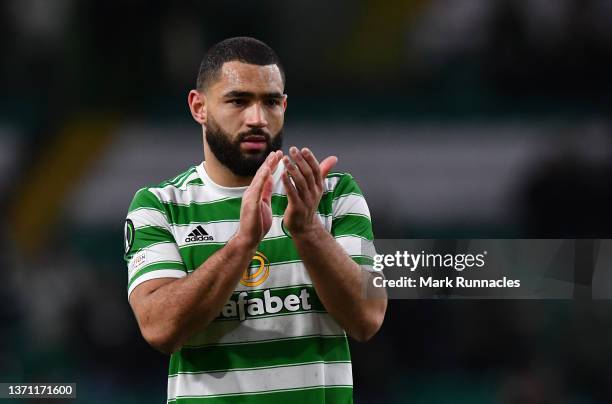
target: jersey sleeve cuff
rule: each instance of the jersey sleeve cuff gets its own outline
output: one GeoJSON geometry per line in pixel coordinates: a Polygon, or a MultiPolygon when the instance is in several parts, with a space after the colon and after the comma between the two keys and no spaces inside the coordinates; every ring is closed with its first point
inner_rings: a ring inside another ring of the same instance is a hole
{"type": "Polygon", "coordinates": [[[184,270],[178,269],[161,269],[159,270],[152,271],[143,274],[134,280],[130,285],[128,289],[128,299],[133,290],[139,285],[144,282],[149,280],[161,278],[182,278],[188,275],[184,270]]]}

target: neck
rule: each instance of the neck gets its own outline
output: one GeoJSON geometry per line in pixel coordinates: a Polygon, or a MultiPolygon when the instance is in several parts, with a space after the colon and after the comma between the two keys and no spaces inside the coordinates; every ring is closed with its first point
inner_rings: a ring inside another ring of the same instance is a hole
{"type": "Polygon", "coordinates": [[[209,148],[206,142],[204,142],[204,155],[206,164],[205,167],[207,175],[217,184],[226,187],[241,187],[250,185],[253,177],[244,177],[236,175],[219,161],[209,148]]]}

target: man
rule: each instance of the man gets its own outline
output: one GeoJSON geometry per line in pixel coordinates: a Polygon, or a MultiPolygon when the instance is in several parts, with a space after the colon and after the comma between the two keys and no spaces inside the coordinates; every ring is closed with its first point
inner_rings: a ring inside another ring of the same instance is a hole
{"type": "Polygon", "coordinates": [[[130,207],[126,223],[126,260],[128,264],[128,297],[144,338],[156,349],[171,355],[168,383],[168,402],[258,403],[263,402],[352,402],[352,373],[346,333],[361,342],[370,338],[381,326],[386,308],[386,296],[366,299],[362,291],[362,277],[371,269],[372,257],[367,247],[373,238],[368,208],[359,188],[349,174],[328,174],[338,159],[331,156],[319,163],[310,150],[291,147],[287,157],[280,151],[286,101],[284,71],[274,51],[256,39],[242,37],[225,40],[209,49],[200,67],[196,89],[189,93],[188,102],[193,117],[203,128],[205,162],[157,186],[139,189],[130,207]]]}

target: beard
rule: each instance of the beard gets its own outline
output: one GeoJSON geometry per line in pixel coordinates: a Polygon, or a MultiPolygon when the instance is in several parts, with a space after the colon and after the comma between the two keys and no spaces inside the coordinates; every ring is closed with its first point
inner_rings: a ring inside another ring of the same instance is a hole
{"type": "Polygon", "coordinates": [[[270,153],[281,149],[283,132],[282,128],[273,136],[269,135],[261,129],[255,128],[245,132],[239,133],[233,141],[232,136],[223,130],[210,116],[206,125],[206,141],[211,151],[215,156],[219,162],[229,169],[234,175],[242,177],[253,177],[262,164],[270,153]],[[243,153],[241,150],[241,142],[247,137],[253,135],[261,136],[265,138],[266,148],[262,151],[257,151],[249,153],[243,153]]]}

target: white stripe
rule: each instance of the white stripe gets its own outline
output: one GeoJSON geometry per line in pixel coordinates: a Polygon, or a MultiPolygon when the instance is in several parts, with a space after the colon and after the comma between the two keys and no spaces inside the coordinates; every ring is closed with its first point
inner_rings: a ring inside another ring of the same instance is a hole
{"type": "Polygon", "coordinates": [[[249,370],[230,371],[195,374],[179,374],[168,379],[168,401],[181,397],[195,397],[225,394],[235,394],[284,389],[295,389],[320,386],[352,385],[352,369],[350,363],[316,363],[312,364],[249,370]]]}
{"type": "Polygon", "coordinates": [[[162,243],[152,245],[139,250],[134,254],[128,263],[128,275],[130,280],[137,271],[146,266],[154,263],[168,261],[183,262],[178,250],[177,244],[170,242],[164,242],[162,243]],[[140,261],[137,265],[132,265],[132,261],[137,257],[140,257],[144,251],[144,260],[140,261]]]}
{"type": "MultiPolygon", "coordinates": [[[[188,180],[179,188],[172,185],[168,185],[160,188],[149,188],[149,191],[153,193],[160,201],[167,203],[175,203],[181,205],[188,205],[192,203],[211,203],[228,197],[230,193],[225,193],[218,191],[217,187],[203,187],[199,185],[187,185],[188,181],[199,176],[197,171],[189,175],[188,180]]],[[[282,171],[282,165],[274,173],[273,195],[287,195],[282,182],[279,175],[282,171]]],[[[332,192],[340,180],[340,177],[325,178],[325,189],[332,192]]],[[[233,197],[240,197],[242,192],[232,193],[233,197]]],[[[207,179],[203,179],[205,183],[207,179]]]]}
{"type": "Polygon", "coordinates": [[[206,330],[192,337],[184,346],[199,346],[211,344],[219,344],[249,342],[279,338],[287,338],[312,335],[344,335],[344,331],[328,313],[305,313],[299,314],[272,317],[248,319],[241,322],[237,320],[215,321],[209,324],[206,330]]]}
{"type": "MultiPolygon", "coordinates": [[[[173,203],[181,205],[188,205],[192,203],[210,203],[230,197],[241,197],[245,187],[239,187],[235,190],[241,192],[222,192],[218,190],[218,186],[212,186],[206,187],[206,178],[203,179],[205,186],[197,185],[188,185],[188,182],[196,178],[201,177],[197,171],[193,171],[186,179],[180,189],[173,185],[167,185],[163,187],[151,187],[147,189],[156,196],[161,202],[168,203],[173,203]]],[[[272,191],[273,195],[287,195],[280,177],[282,170],[282,163],[274,174],[274,182],[272,191]]],[[[325,178],[325,190],[333,192],[340,179],[340,177],[325,178]]],[[[232,191],[232,188],[227,189],[232,191]]]]}
{"type": "Polygon", "coordinates": [[[155,226],[170,230],[168,222],[166,217],[161,211],[154,209],[143,208],[130,212],[127,216],[128,219],[132,220],[135,229],[150,226],[155,226]]]}
{"type": "MultiPolygon", "coordinates": [[[[283,183],[281,179],[281,177],[282,171],[276,170],[274,177],[274,181],[272,189],[272,195],[279,195],[286,196],[287,194],[283,183]]],[[[282,165],[282,160],[281,163],[282,165]]]]}
{"type": "Polygon", "coordinates": [[[333,176],[335,177],[329,177],[325,178],[325,188],[328,192],[329,191],[333,192],[339,181],[340,181],[341,177],[337,176],[333,176]]]}
{"type": "Polygon", "coordinates": [[[379,273],[384,276],[384,272],[383,274],[382,270],[376,269],[372,266],[374,265],[360,265],[361,269],[368,272],[374,272],[379,273]]]}
{"type": "MultiPolygon", "coordinates": [[[[208,222],[210,223],[193,222],[186,225],[170,225],[170,229],[180,247],[190,246],[204,244],[209,244],[226,243],[237,231],[239,227],[239,220],[230,220],[232,221],[208,222]],[[188,235],[200,224],[213,239],[208,241],[196,241],[186,242],[188,235]]],[[[274,216],[272,219],[272,224],[269,232],[265,235],[264,240],[282,237],[286,236],[281,226],[283,216],[274,216]]],[[[330,232],[332,223],[331,216],[328,217],[317,214],[318,218],[330,232]]]]}
{"type": "Polygon", "coordinates": [[[139,285],[146,281],[154,279],[163,278],[181,278],[187,276],[186,272],[179,270],[173,269],[175,270],[158,270],[152,271],[141,276],[136,279],[133,284],[129,287],[128,292],[128,299],[133,290],[139,285]]]}
{"type": "MultiPolygon", "coordinates": [[[[273,195],[281,195],[286,196],[287,194],[282,181],[280,178],[280,174],[277,179],[275,174],[275,180],[272,191],[273,195]]],[[[332,177],[330,178],[326,178],[324,182],[324,186],[326,187],[323,189],[327,192],[333,192],[336,186],[340,180],[340,177],[332,177]]],[[[279,173],[278,169],[274,174],[279,173]]],[[[282,165],[282,160],[281,163],[282,165]]]]}
{"type": "MultiPolygon", "coordinates": [[[[207,244],[226,243],[237,231],[239,227],[239,220],[232,220],[230,221],[224,221],[208,223],[192,222],[187,225],[171,225],[171,230],[177,241],[179,247],[203,244],[207,244]],[[208,235],[213,237],[211,241],[189,242],[184,241],[189,235],[198,225],[202,226],[208,235]]],[[[284,236],[280,224],[283,217],[273,217],[272,226],[270,230],[265,237],[267,238],[284,236]]]]}
{"type": "Polygon", "coordinates": [[[348,255],[357,255],[364,256],[373,257],[376,253],[373,242],[369,240],[360,237],[354,236],[340,236],[335,239],[343,248],[348,255]]]}
{"type": "Polygon", "coordinates": [[[228,198],[227,197],[213,192],[209,189],[200,185],[190,185],[184,184],[182,188],[178,188],[174,186],[170,185],[160,188],[149,188],[149,191],[153,193],[162,203],[174,203],[180,205],[188,205],[191,203],[209,203],[228,198]]]}
{"type": "Polygon", "coordinates": [[[358,214],[366,216],[370,219],[370,212],[364,197],[360,195],[348,194],[350,195],[345,195],[338,198],[333,201],[332,206],[333,216],[336,217],[341,216],[347,214],[358,214]]]}
{"type": "MultiPolygon", "coordinates": [[[[340,177],[331,177],[324,180],[324,190],[327,192],[333,192],[335,188],[340,180],[340,177]]],[[[279,180],[274,183],[273,190],[273,194],[286,196],[287,194],[279,175],[279,180]]]]}

